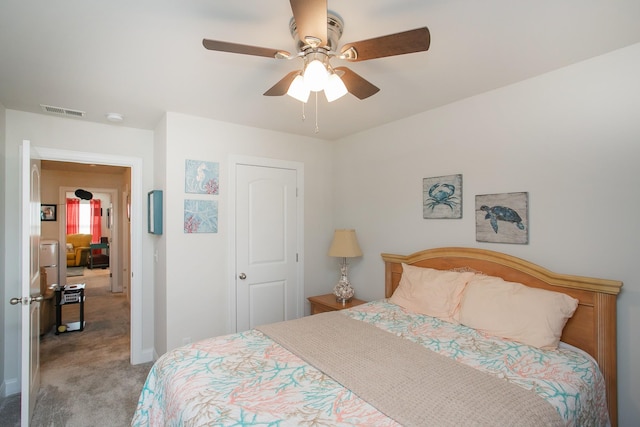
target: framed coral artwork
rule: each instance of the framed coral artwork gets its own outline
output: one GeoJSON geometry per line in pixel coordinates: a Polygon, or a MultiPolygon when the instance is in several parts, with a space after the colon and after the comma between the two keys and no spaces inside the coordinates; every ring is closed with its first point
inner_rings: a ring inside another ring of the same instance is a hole
{"type": "Polygon", "coordinates": [[[528,193],[523,192],[508,193],[481,195],[476,195],[475,202],[476,228],[476,241],[481,242],[522,244],[528,244],[529,231],[528,204],[528,193]]]}
{"type": "Polygon", "coordinates": [[[444,176],[427,178],[423,178],[423,218],[428,219],[462,218],[462,174],[444,176]]]}
{"type": "Polygon", "coordinates": [[[184,233],[218,233],[218,200],[184,200],[184,233]]]}
{"type": "Polygon", "coordinates": [[[185,162],[185,193],[219,195],[219,163],[215,162],[202,161],[198,160],[187,160],[185,162]]]}

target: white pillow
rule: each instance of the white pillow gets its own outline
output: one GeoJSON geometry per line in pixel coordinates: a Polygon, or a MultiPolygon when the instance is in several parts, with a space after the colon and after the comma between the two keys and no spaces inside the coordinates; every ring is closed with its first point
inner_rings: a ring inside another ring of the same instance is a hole
{"type": "Polygon", "coordinates": [[[455,322],[453,317],[459,306],[463,291],[469,280],[475,276],[473,272],[464,272],[446,271],[412,266],[402,263],[403,272],[398,286],[391,297],[390,301],[411,311],[439,318],[451,322],[455,322]]]}
{"type": "Polygon", "coordinates": [[[553,349],[557,348],[565,324],[574,313],[578,305],[578,300],[563,293],[528,287],[519,283],[505,281],[497,277],[476,275],[468,284],[462,297],[457,319],[460,323],[488,334],[510,339],[543,349],[553,349]]]}

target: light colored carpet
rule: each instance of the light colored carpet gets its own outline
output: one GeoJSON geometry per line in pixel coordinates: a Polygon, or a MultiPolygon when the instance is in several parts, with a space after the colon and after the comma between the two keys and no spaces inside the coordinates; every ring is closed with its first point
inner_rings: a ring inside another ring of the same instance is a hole
{"type": "Polygon", "coordinates": [[[66,274],[67,277],[72,277],[83,276],[84,274],[85,267],[83,266],[79,266],[77,267],[67,267],[66,274]]]}
{"type": "MultiPolygon", "coordinates": [[[[112,294],[108,287],[108,270],[84,270],[86,275],[70,278],[67,283],[86,283],[85,320],[85,331],[55,335],[53,330],[41,338],[41,386],[31,426],[62,427],[76,427],[129,426],[142,387],[152,363],[132,366],[129,361],[129,304],[124,294],[112,294]]],[[[63,307],[62,323],[78,320],[79,304],[63,307]]],[[[19,422],[10,424],[0,421],[0,425],[19,426],[19,422]]]]}

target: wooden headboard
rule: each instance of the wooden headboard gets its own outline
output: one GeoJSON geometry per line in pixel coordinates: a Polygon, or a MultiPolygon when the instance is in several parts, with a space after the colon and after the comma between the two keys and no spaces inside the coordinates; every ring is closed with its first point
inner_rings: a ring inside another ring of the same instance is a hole
{"type": "Polygon", "coordinates": [[[617,426],[617,387],[616,300],[623,283],[618,281],[560,274],[555,273],[525,260],[502,253],[474,248],[446,247],[426,250],[405,256],[390,254],[381,254],[385,264],[385,296],[390,297],[398,285],[402,272],[402,263],[418,266],[446,270],[457,268],[468,268],[488,275],[501,277],[509,281],[522,283],[528,286],[565,293],[579,300],[578,308],[563,330],[562,341],[582,349],[595,358],[605,379],[608,405],[612,426],[617,426]]]}

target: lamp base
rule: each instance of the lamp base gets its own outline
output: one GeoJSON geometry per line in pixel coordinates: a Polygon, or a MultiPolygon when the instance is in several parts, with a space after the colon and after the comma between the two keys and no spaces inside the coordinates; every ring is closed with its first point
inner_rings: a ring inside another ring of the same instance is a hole
{"type": "Polygon", "coordinates": [[[345,303],[350,301],[354,297],[355,293],[354,289],[351,286],[346,275],[343,275],[338,282],[334,288],[333,292],[336,297],[336,301],[341,303],[345,303]]]}

